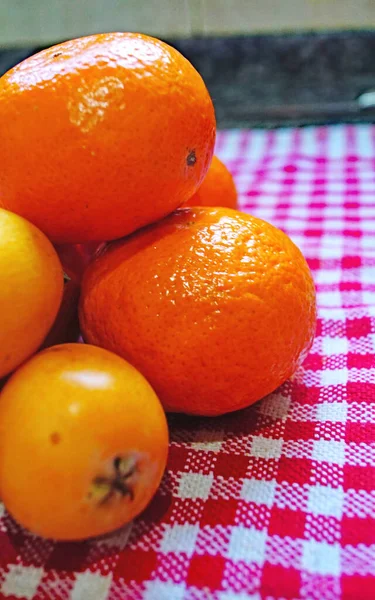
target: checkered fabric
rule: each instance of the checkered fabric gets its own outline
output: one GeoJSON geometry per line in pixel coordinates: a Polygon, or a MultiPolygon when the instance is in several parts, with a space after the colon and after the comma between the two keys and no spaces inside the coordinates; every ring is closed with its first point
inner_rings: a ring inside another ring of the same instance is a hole
{"type": "Polygon", "coordinates": [[[93,542],[56,544],[28,535],[3,511],[0,523],[0,598],[38,600],[207,600],[293,600],[373,600],[375,596],[375,127],[363,125],[263,131],[229,131],[218,134],[217,152],[232,171],[238,187],[242,209],[272,222],[287,232],[301,248],[307,258],[316,281],[319,312],[316,338],[311,353],[295,376],[274,393],[245,411],[212,420],[177,416],[171,418],[171,446],[167,473],[151,506],[132,526],[93,542]]]}

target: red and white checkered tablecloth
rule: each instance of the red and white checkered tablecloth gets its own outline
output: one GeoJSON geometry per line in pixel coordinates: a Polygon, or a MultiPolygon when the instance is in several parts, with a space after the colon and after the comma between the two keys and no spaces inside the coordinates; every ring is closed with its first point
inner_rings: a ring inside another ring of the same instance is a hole
{"type": "Polygon", "coordinates": [[[301,248],[307,258],[316,281],[319,313],[316,339],[310,355],[295,376],[274,393],[246,411],[211,420],[179,416],[171,418],[171,445],[168,469],[160,490],[147,511],[130,527],[94,542],[56,544],[28,535],[3,511],[0,524],[0,598],[38,600],[277,600],[285,599],[328,600],[373,600],[375,596],[375,126],[359,125],[264,131],[229,131],[218,134],[217,152],[233,172],[240,195],[241,208],[267,220],[285,230],[301,248]]]}

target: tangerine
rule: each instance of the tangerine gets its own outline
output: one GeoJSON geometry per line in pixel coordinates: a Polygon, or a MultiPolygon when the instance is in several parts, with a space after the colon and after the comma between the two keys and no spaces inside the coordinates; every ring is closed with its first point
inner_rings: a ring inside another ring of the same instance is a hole
{"type": "Polygon", "coordinates": [[[225,207],[236,209],[238,201],[237,194],[237,190],[232,175],[224,163],[215,155],[212,159],[212,161],[206,175],[198,189],[195,193],[183,206],[202,206],[225,207]]]}
{"type": "Polygon", "coordinates": [[[111,245],[90,264],[83,278],[80,305],[80,323],[85,339],[119,354],[139,369],[152,385],[166,410],[205,415],[217,415],[248,406],[274,390],[294,373],[305,357],[313,341],[316,316],[315,290],[311,274],[303,255],[287,235],[270,224],[254,217],[231,209],[199,207],[178,210],[163,220],[111,245]]]}
{"type": "Polygon", "coordinates": [[[182,204],[196,191],[210,164],[215,141],[215,117],[212,102],[202,78],[188,60],[175,49],[160,40],[141,34],[120,32],[97,34],[68,41],[44,50],[28,58],[6,73],[0,80],[0,194],[5,207],[23,216],[35,224],[55,243],[81,243],[87,241],[105,241],[123,236],[166,215],[182,204]]]}

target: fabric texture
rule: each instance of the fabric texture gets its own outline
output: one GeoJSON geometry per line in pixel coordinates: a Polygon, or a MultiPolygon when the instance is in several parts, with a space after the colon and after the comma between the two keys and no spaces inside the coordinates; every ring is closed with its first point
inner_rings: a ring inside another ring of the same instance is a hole
{"type": "Polygon", "coordinates": [[[375,126],[359,125],[261,131],[227,131],[218,133],[217,152],[234,174],[240,197],[240,208],[267,220],[287,232],[306,255],[316,283],[319,315],[314,345],[302,368],[277,391],[247,410],[215,419],[205,419],[171,416],[171,441],[168,469],[158,493],[146,512],[131,526],[95,541],[57,544],[36,538],[21,529],[3,510],[0,531],[0,598],[40,600],[277,600],[373,600],[375,596],[375,126]]]}

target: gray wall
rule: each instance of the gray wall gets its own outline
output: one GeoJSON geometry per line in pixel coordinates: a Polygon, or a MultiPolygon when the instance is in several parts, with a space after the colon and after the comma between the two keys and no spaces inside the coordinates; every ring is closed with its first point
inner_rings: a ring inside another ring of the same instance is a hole
{"type": "Polygon", "coordinates": [[[373,28],[375,24],[375,0],[0,0],[0,46],[14,46],[26,44],[46,44],[56,41],[96,32],[120,30],[140,31],[163,37],[184,36],[195,34],[228,34],[273,31],[290,31],[303,30],[373,28]]]}

